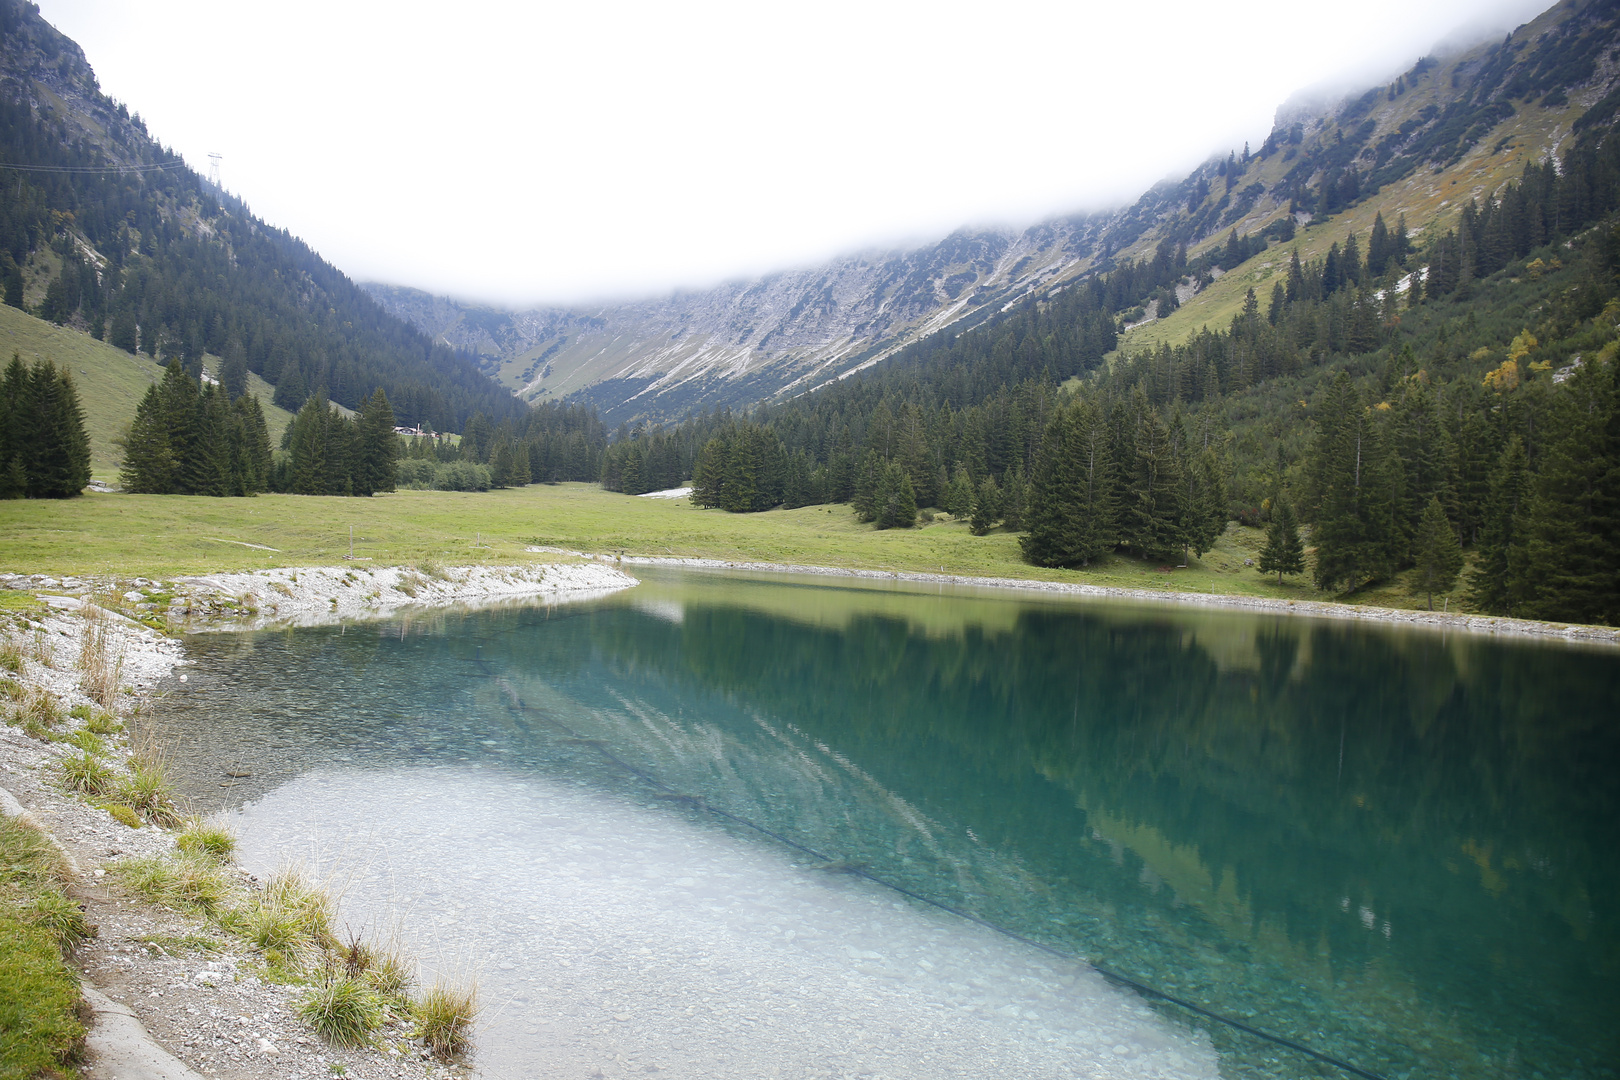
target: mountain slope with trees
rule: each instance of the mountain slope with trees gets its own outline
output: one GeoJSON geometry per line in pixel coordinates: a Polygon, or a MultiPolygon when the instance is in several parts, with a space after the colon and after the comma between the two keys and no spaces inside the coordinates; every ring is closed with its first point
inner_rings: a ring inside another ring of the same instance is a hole
{"type": "MultiPolygon", "coordinates": [[[[845,500],[879,526],[912,523],[891,513],[902,480],[917,504],[1021,532],[1027,559],[1045,566],[1080,566],[1121,553],[1173,564],[1206,549],[1230,517],[1276,530],[1262,572],[1310,572],[1319,589],[1353,597],[1403,575],[1420,594],[1449,593],[1468,551],[1470,603],[1481,611],[1596,623],[1620,619],[1620,154],[1613,108],[1588,85],[1562,154],[1523,162],[1516,178],[1451,208],[1417,236],[1402,225],[1399,205],[1370,208],[1371,228],[1358,227],[1377,191],[1316,226],[1329,240],[1319,258],[1286,230],[1267,238],[1237,233],[1197,254],[1161,241],[1152,261],[1129,261],[960,336],[942,334],[907,349],[882,367],[744,417],[713,413],[672,429],[646,432],[609,447],[603,480],[631,490],[626,462],[681,455],[694,478],[744,476],[749,498],[730,498],[724,483],[712,505],[741,510],[845,500]],[[1285,267],[1265,295],[1248,286],[1228,322],[1152,348],[1124,344],[1105,361],[1119,303],[1209,272],[1227,258],[1230,275],[1263,258],[1285,267]],[[1309,528],[1309,559],[1300,560],[1279,521],[1297,509],[1309,528]]],[[[1506,56],[1530,70],[1584,74],[1615,57],[1617,11],[1613,5],[1563,5],[1480,59],[1506,56]]],[[[1507,88],[1544,99],[1570,89],[1520,79],[1513,66],[1491,62],[1458,76],[1457,94],[1485,108],[1507,88]]]]}
{"type": "Polygon", "coordinates": [[[1578,120],[1598,124],[1617,88],[1612,5],[1565,1],[1510,36],[1451,55],[1424,57],[1386,83],[1336,100],[1297,99],[1279,109],[1273,131],[1256,145],[1214,157],[1183,178],[1156,185],[1132,205],[1109,212],[1060,216],[1022,230],[966,230],[916,250],[852,255],[817,266],[650,300],[509,311],[471,305],[395,286],[366,286],[383,303],[440,340],[479,352],[487,370],[529,400],[573,399],[600,407],[607,422],[666,422],[695,411],[784,400],[812,386],[882,362],[930,335],[964,333],[1027,298],[1052,297],[1094,275],[1112,274],[1108,307],[1131,346],[1182,342],[1204,325],[1225,326],[1250,286],[1265,294],[1287,265],[1263,254],[1280,243],[1296,246],[1304,259],[1319,258],[1349,231],[1366,238],[1379,211],[1392,235],[1402,220],[1417,241],[1469,199],[1482,197],[1569,144],[1578,120]]]}
{"type": "Polygon", "coordinates": [[[316,391],[353,410],[382,386],[403,421],[457,431],[475,411],[503,420],[519,417],[525,407],[481,374],[475,361],[439,344],[385,310],[298,239],[253,217],[241,202],[207,183],[147,132],[141,119],[101,92],[80,48],[45,22],[31,3],[0,0],[0,159],[8,197],[0,203],[0,291],[5,302],[133,353],[178,360],[196,375],[206,354],[218,356],[221,381],[233,398],[241,395],[250,371],[275,386],[275,404],[294,412],[316,391]]]}

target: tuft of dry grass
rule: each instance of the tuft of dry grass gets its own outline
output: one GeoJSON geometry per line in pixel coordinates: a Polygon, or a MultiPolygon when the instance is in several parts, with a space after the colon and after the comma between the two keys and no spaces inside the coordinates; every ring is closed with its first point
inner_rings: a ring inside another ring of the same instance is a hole
{"type": "Polygon", "coordinates": [[[81,635],[81,650],[76,665],[81,672],[80,685],[84,693],[104,709],[111,709],[116,703],[123,663],[123,654],[120,644],[120,635],[105,611],[93,604],[86,604],[80,609],[84,625],[81,635]]]}
{"type": "Polygon", "coordinates": [[[376,1030],[380,1027],[383,1019],[382,1003],[374,991],[361,980],[345,973],[323,980],[308,993],[298,1007],[299,1015],[314,1028],[323,1039],[335,1045],[349,1047],[363,1047],[371,1044],[376,1030]]]}
{"type": "Polygon", "coordinates": [[[478,1010],[478,993],[476,981],[470,979],[462,984],[438,980],[413,1003],[412,1014],[416,1024],[416,1035],[421,1038],[429,1049],[443,1059],[463,1055],[471,1044],[471,1032],[478,1010]]]}
{"type": "Polygon", "coordinates": [[[60,763],[64,786],[70,790],[97,797],[104,796],[111,792],[118,785],[118,778],[115,772],[86,748],[64,758],[60,763]]]}
{"type": "Polygon", "coordinates": [[[23,646],[8,633],[4,638],[0,638],[0,668],[15,674],[23,674],[25,669],[25,652],[23,646]]]}

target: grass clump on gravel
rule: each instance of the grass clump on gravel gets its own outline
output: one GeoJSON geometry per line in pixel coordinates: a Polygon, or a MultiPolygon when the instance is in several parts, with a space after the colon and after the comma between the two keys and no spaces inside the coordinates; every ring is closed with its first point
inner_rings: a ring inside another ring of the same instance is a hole
{"type": "Polygon", "coordinates": [[[69,790],[97,797],[108,795],[118,783],[118,777],[112,769],[86,749],[62,759],[60,763],[63,783],[69,790]]]}
{"type": "Polygon", "coordinates": [[[181,852],[209,857],[222,862],[228,859],[234,851],[236,842],[235,835],[225,826],[195,817],[186,820],[183,829],[176,838],[176,845],[181,852]]]}
{"type": "Polygon", "coordinates": [[[477,1012],[477,988],[475,983],[455,984],[438,981],[417,999],[412,1008],[412,1015],[416,1025],[416,1033],[433,1052],[444,1058],[460,1055],[469,1048],[473,1023],[477,1012]]]}
{"type": "Polygon", "coordinates": [[[113,865],[116,874],[128,888],[149,900],[210,916],[216,915],[224,909],[232,890],[231,878],[215,859],[186,854],[170,856],[149,856],[125,859],[113,865]]]}
{"type": "Polygon", "coordinates": [[[178,814],[174,806],[172,789],[162,769],[155,763],[133,756],[128,763],[128,774],[119,780],[114,793],[119,801],[150,822],[161,825],[173,825],[178,819],[178,814]]]}
{"type": "Polygon", "coordinates": [[[321,1037],[337,1046],[356,1047],[369,1045],[382,1022],[384,1013],[382,1000],[376,992],[361,979],[346,974],[333,974],[316,985],[303,999],[298,1008],[299,1015],[314,1028],[321,1037]]]}
{"type": "Polygon", "coordinates": [[[331,931],[335,904],[327,892],[311,884],[298,870],[286,870],[277,874],[243,907],[233,914],[233,928],[266,952],[275,951],[285,956],[318,955],[332,949],[337,942],[331,931]]]}

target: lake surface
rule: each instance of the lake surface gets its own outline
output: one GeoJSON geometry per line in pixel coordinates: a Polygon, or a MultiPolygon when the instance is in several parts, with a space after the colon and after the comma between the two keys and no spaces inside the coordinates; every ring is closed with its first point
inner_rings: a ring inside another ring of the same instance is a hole
{"type": "Polygon", "coordinates": [[[357,626],[192,636],[188,683],[172,682],[160,712],[176,742],[182,787],[235,821],[244,864],[259,873],[295,859],[341,883],[349,924],[399,933],[432,970],[478,972],[484,1001],[477,1065],[486,1076],[740,1076],[1297,1077],[1353,1074],[1110,982],[1077,958],[1382,1077],[1614,1077],[1620,1056],[1620,733],[1620,652],[1345,622],[815,580],[649,571],[638,588],[581,604],[414,617],[357,626]]]}

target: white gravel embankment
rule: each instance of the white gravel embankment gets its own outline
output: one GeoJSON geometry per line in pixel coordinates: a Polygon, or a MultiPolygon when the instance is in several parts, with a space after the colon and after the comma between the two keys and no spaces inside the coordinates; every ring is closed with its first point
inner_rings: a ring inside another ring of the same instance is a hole
{"type": "Polygon", "coordinates": [[[1559,638],[1574,642],[1620,645],[1620,628],[1438,611],[1385,608],[1323,601],[1298,601],[1258,597],[1091,585],[1087,584],[930,573],[836,568],[830,567],[658,556],[600,556],[554,548],[530,547],[529,552],[549,552],[612,562],[616,565],[665,566],[681,568],[791,574],[1013,590],[1063,596],[1137,601],[1162,604],[1324,618],[1361,620],[1484,634],[1559,638]]]}
{"type": "Polygon", "coordinates": [[[614,567],[591,562],[510,567],[454,567],[426,570],[410,567],[306,567],[205,575],[175,580],[176,593],[168,606],[169,616],[227,629],[269,625],[308,625],[383,617],[400,609],[442,607],[486,607],[517,601],[539,600],[561,602],[590,598],[635,585],[637,580],[614,567]]]}

